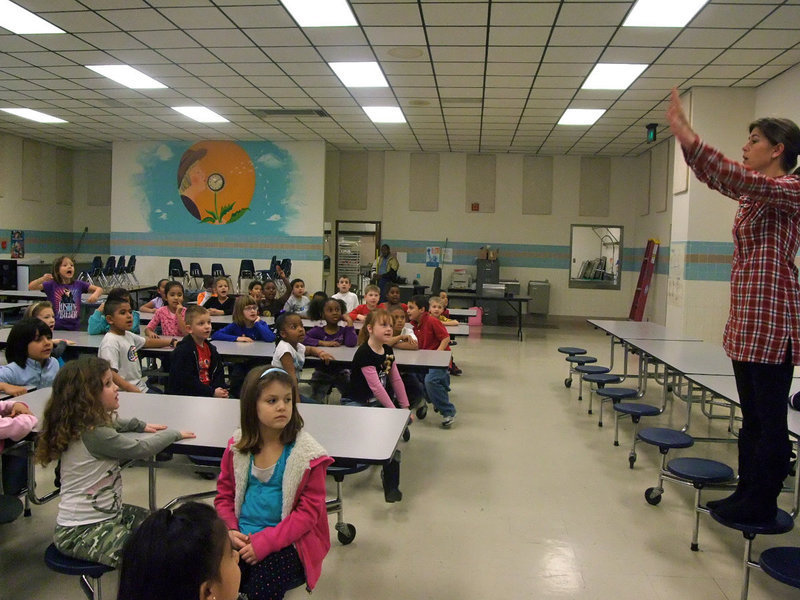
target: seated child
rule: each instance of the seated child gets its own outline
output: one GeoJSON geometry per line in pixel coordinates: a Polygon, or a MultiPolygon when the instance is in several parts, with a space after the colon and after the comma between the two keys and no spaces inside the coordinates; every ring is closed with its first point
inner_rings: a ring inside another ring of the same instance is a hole
{"type": "Polygon", "coordinates": [[[281,279],[285,287],[284,293],[280,297],[276,297],[278,289],[275,282],[271,280],[265,281],[262,287],[263,298],[259,304],[259,311],[262,316],[271,317],[276,317],[283,309],[285,303],[291,294],[292,288],[290,281],[288,280],[280,266],[276,266],[276,273],[281,279]]]}
{"type": "MultiPolygon", "coordinates": [[[[419,348],[426,350],[446,350],[449,345],[449,335],[446,329],[439,320],[431,316],[428,312],[428,298],[423,295],[415,295],[408,304],[408,315],[414,327],[414,332],[417,337],[419,348]]],[[[447,368],[431,367],[424,376],[424,386],[429,400],[433,403],[435,408],[443,416],[442,427],[448,428],[452,425],[456,412],[456,407],[449,400],[450,382],[450,376],[447,368]]]]}
{"type": "Polygon", "coordinates": [[[249,283],[248,288],[248,294],[255,300],[257,304],[263,300],[263,284],[260,280],[254,279],[249,283]]]}
{"type": "MultiPolygon", "coordinates": [[[[455,320],[450,319],[443,314],[445,309],[444,303],[442,301],[440,296],[434,295],[429,298],[429,311],[431,316],[438,319],[444,325],[447,327],[459,326],[459,322],[455,320]]],[[[449,369],[450,374],[458,376],[462,374],[463,370],[459,369],[452,358],[449,369]]],[[[450,345],[456,345],[452,335],[450,335],[450,345]]]]}
{"type": "Polygon", "coordinates": [[[203,275],[203,290],[198,293],[196,300],[196,304],[203,306],[205,305],[206,301],[215,295],[214,290],[214,278],[210,275],[203,275]]]}
{"type": "Polygon", "coordinates": [[[246,378],[242,391],[240,428],[234,432],[223,455],[214,505],[225,523],[234,548],[239,551],[242,574],[241,589],[249,600],[280,600],[286,591],[305,583],[308,591],[312,591],[320,577],[323,560],[331,546],[326,505],[326,469],[333,461],[319,443],[303,429],[303,420],[297,409],[298,398],[293,377],[280,368],[261,367],[251,371],[246,378]]]}
{"type": "Polygon", "coordinates": [[[380,287],[371,284],[365,287],[364,302],[365,303],[360,305],[350,312],[349,315],[353,321],[363,321],[366,319],[366,315],[378,308],[378,305],[380,297],[380,287]]]}
{"type": "Polygon", "coordinates": [[[108,361],[112,370],[112,378],[115,384],[124,391],[144,393],[161,393],[147,385],[147,377],[143,377],[137,351],[144,347],[175,347],[176,339],[162,338],[157,336],[145,338],[134,333],[130,330],[133,322],[133,312],[129,303],[117,297],[108,299],[104,306],[105,319],[109,325],[109,330],[103,338],[98,349],[98,356],[108,361]]]}
{"type": "Polygon", "coordinates": [[[42,320],[29,318],[18,321],[12,328],[8,337],[5,353],[7,364],[0,367],[0,391],[11,396],[17,396],[26,393],[28,387],[41,388],[52,386],[59,369],[59,363],[51,356],[52,346],[51,329],[42,320]]]}
{"type": "Polygon", "coordinates": [[[194,305],[186,309],[185,323],[188,334],[175,345],[175,350],[171,353],[170,372],[166,388],[167,394],[202,396],[224,398],[228,397],[228,391],[224,385],[224,370],[219,353],[208,341],[211,334],[211,324],[209,312],[205,307],[194,305]]]}
{"type": "MultiPolygon", "coordinates": [[[[301,318],[297,313],[284,312],[279,315],[275,324],[279,340],[275,349],[272,360],[272,365],[283,368],[294,380],[296,386],[305,361],[306,354],[320,358],[327,365],[333,358],[330,354],[319,348],[314,346],[307,348],[301,343],[305,338],[305,332],[301,318]]],[[[301,396],[297,393],[302,402],[310,402],[309,398],[301,396]]]]}
{"type": "Polygon", "coordinates": [[[400,286],[396,283],[389,283],[386,289],[386,302],[379,304],[378,307],[384,309],[391,314],[392,311],[396,308],[401,308],[405,311],[407,311],[407,305],[400,302],[400,286]]]}
{"type": "MultiPolygon", "coordinates": [[[[331,297],[322,302],[322,316],[326,325],[314,327],[307,332],[304,341],[306,347],[318,346],[323,347],[334,347],[339,346],[356,347],[358,338],[349,316],[345,313],[346,309],[342,300],[331,297]],[[340,327],[339,323],[343,318],[346,324],[340,327]]],[[[350,371],[330,364],[318,366],[311,377],[312,399],[322,404],[334,386],[344,396],[348,387],[350,371]]],[[[312,301],[310,311],[316,318],[318,301],[312,301]]]]}
{"type": "MultiPolygon", "coordinates": [[[[224,328],[213,333],[211,340],[233,341],[249,343],[256,341],[274,342],[275,335],[268,325],[258,314],[258,306],[256,300],[249,294],[236,299],[232,318],[233,322],[224,328]]],[[[233,362],[230,367],[231,388],[230,392],[234,397],[238,397],[244,378],[251,369],[265,361],[254,358],[241,362],[233,362]]]]}
{"type": "Polygon", "coordinates": [[[217,294],[204,302],[203,305],[209,312],[211,316],[232,315],[235,301],[233,297],[229,295],[229,283],[227,277],[217,277],[214,284],[214,289],[217,294]]]}
{"type": "Polygon", "coordinates": [[[194,433],[169,429],[164,425],[150,424],[135,418],[118,419],[119,397],[108,362],[98,357],[84,357],[67,363],[57,376],[42,419],[42,428],[37,442],[36,459],[42,466],[60,458],[61,464],[60,500],[53,543],[59,551],[68,556],[116,567],[120,562],[122,550],[130,535],[149,513],[147,509],[122,503],[122,487],[121,462],[152,457],[176,441],[194,437],[194,433]],[[133,438],[125,432],[150,433],[154,435],[133,438]]]}
{"type": "Polygon", "coordinates": [[[143,305],[138,309],[142,312],[153,313],[166,304],[166,294],[165,290],[166,284],[171,280],[167,279],[162,279],[158,281],[157,288],[157,295],[151,300],[143,305]]]}
{"type": "MultiPolygon", "coordinates": [[[[389,314],[392,318],[393,330],[393,336],[387,344],[393,348],[407,350],[418,350],[419,348],[417,339],[413,331],[413,326],[407,322],[407,313],[400,308],[396,308],[389,314]]],[[[424,390],[419,378],[415,372],[411,371],[404,367],[398,366],[401,377],[405,386],[411,408],[415,408],[425,399],[424,390]]]]}
{"type": "Polygon", "coordinates": [[[340,299],[345,303],[346,308],[346,312],[350,312],[356,309],[359,303],[358,301],[358,297],[355,293],[351,292],[351,283],[349,277],[345,275],[339,277],[337,285],[338,293],[332,295],[333,298],[340,299]]]}
{"type": "MultiPolygon", "coordinates": [[[[88,321],[88,333],[93,335],[96,334],[103,334],[109,331],[110,326],[105,316],[104,307],[105,303],[101,303],[99,307],[93,312],[88,321]]],[[[121,300],[128,303],[132,309],[134,306],[129,292],[123,288],[114,288],[108,292],[106,301],[113,300],[121,300]]],[[[133,318],[131,329],[132,332],[139,334],[140,330],[140,314],[136,309],[132,310],[133,318]]],[[[156,336],[155,332],[151,331],[146,335],[151,336],[156,336]]]]}
{"type": "MultiPolygon", "coordinates": [[[[13,400],[1,400],[0,405],[0,451],[10,448],[14,443],[23,439],[31,432],[38,422],[37,418],[32,414],[25,403],[13,400]]],[[[5,452],[2,456],[2,485],[4,494],[15,496],[20,495],[27,486],[27,460],[25,456],[19,456],[5,452]]]]}
{"type": "MultiPolygon", "coordinates": [[[[55,325],[55,317],[52,304],[48,301],[39,301],[29,306],[24,313],[24,318],[38,318],[47,324],[53,333],[55,325]]],[[[50,355],[57,360],[61,367],[64,363],[64,357],[67,346],[76,345],[75,341],[52,337],[53,349],[50,355]]]]}
{"type": "Polygon", "coordinates": [[[285,303],[283,308],[284,312],[298,314],[302,317],[306,316],[307,311],[310,300],[305,294],[305,282],[301,279],[297,278],[291,281],[291,294],[285,303]]]}
{"type": "Polygon", "coordinates": [[[149,515],[129,539],[123,551],[117,600],[173,600],[198,599],[237,600],[240,585],[239,552],[233,548],[227,527],[211,506],[195,502],[187,502],[174,509],[160,509],[149,515]]]}
{"type": "Polygon", "coordinates": [[[184,317],[187,309],[183,306],[184,296],[184,290],[182,284],[174,281],[170,281],[165,285],[166,304],[158,309],[156,311],[152,320],[148,323],[147,328],[155,333],[157,327],[161,326],[161,334],[165,336],[184,336],[186,332],[184,317]]]}

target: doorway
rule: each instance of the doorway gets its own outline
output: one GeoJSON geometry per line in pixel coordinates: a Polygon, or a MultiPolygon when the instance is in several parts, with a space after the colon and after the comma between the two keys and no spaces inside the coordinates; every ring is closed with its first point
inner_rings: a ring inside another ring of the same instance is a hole
{"type": "Polygon", "coordinates": [[[335,283],[342,276],[346,276],[350,279],[353,292],[361,296],[364,288],[368,284],[371,267],[376,257],[381,240],[381,223],[377,221],[358,221],[336,220],[334,234],[335,246],[335,283]]]}

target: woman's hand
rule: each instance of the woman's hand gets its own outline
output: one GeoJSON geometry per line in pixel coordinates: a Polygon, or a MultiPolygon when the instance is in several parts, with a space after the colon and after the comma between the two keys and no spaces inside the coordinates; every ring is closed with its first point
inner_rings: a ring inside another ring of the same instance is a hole
{"type": "Polygon", "coordinates": [[[698,136],[692,129],[684,110],[682,104],[677,88],[673,88],[670,95],[670,103],[666,112],[666,116],[669,122],[671,131],[681,146],[687,148],[692,146],[695,142],[698,136]]]}

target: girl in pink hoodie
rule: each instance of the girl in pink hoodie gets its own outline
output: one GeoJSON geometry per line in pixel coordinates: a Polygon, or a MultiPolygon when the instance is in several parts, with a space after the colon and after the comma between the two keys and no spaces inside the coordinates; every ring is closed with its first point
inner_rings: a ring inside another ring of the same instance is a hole
{"type": "MultiPolygon", "coordinates": [[[[30,433],[37,423],[37,418],[31,413],[26,404],[15,400],[2,400],[0,404],[0,452],[4,449],[5,442],[9,439],[13,442],[20,441],[30,433]]],[[[22,456],[2,455],[3,492],[8,495],[19,495],[26,486],[27,480],[27,460],[22,456]]]]}
{"type": "Polygon", "coordinates": [[[234,433],[223,455],[215,505],[218,513],[228,527],[232,545],[239,553],[242,572],[241,590],[251,600],[277,600],[283,598],[286,591],[305,583],[308,590],[312,590],[320,576],[322,562],[330,547],[330,543],[325,496],[326,467],[333,462],[324,449],[309,433],[302,431],[303,421],[297,410],[297,396],[293,378],[283,368],[262,366],[254,369],[247,375],[241,393],[241,428],[234,433]]]}

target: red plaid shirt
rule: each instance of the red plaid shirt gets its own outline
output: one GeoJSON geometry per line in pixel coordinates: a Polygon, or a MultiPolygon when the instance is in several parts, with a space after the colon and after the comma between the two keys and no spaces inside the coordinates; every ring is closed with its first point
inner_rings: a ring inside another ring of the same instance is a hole
{"type": "Polygon", "coordinates": [[[798,282],[798,271],[793,262],[800,246],[800,178],[793,175],[772,178],[746,168],[741,164],[727,159],[718,151],[697,140],[690,149],[683,148],[687,163],[701,182],[740,202],[733,226],[734,252],[732,262],[730,311],[724,334],[723,347],[730,358],[739,361],[778,364],[786,360],[786,347],[791,340],[793,364],[800,364],[800,286],[798,282]]]}

